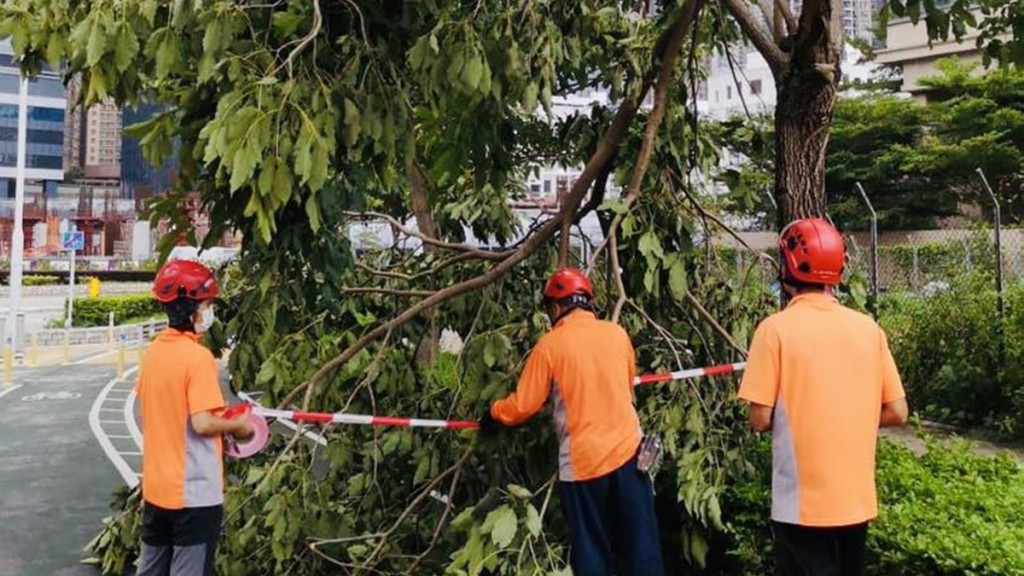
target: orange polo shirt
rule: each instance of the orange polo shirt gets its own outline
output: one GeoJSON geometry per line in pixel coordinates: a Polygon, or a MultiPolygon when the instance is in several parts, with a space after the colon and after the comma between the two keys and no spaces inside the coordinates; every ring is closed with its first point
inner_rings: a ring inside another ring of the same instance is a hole
{"type": "Polygon", "coordinates": [[[511,426],[520,424],[538,413],[550,398],[559,440],[559,476],[561,481],[581,481],[602,477],[618,469],[636,455],[641,438],[640,424],[633,402],[633,381],[636,375],[634,348],[627,333],[616,323],[598,320],[591,312],[576,310],[560,320],[552,330],[542,338],[530,355],[515,393],[491,406],[491,414],[496,420],[511,426]]]}
{"type": "Polygon", "coordinates": [[[774,407],[772,426],[773,440],[773,489],[772,520],[807,526],[834,527],[865,523],[878,515],[875,479],[875,458],[882,405],[906,397],[884,331],[869,317],[840,305],[832,296],[820,293],[798,294],[785,309],[764,320],[755,331],[738,397],[759,405],[774,407]]]}
{"type": "Polygon", "coordinates": [[[223,504],[223,457],[221,436],[200,436],[191,427],[191,415],[221,408],[225,405],[219,382],[217,364],[211,352],[199,343],[201,336],[169,329],[160,334],[147,351],[142,362],[141,374],[136,389],[141,408],[143,443],[143,462],[142,495],[145,501],[165,509],[179,509],[223,504]]]}

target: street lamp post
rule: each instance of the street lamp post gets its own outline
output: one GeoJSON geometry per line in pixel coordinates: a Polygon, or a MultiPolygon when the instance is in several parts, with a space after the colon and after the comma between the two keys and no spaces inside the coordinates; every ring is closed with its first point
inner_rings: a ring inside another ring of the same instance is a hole
{"type": "Polygon", "coordinates": [[[24,236],[23,224],[24,212],[25,177],[27,149],[28,97],[28,79],[22,74],[20,79],[18,113],[17,142],[17,153],[15,179],[16,183],[13,230],[11,243],[12,249],[10,279],[10,312],[14,320],[11,327],[13,336],[7,342],[12,342],[15,350],[20,350],[20,338],[24,332],[24,315],[21,309],[21,299],[23,268],[24,236]]]}

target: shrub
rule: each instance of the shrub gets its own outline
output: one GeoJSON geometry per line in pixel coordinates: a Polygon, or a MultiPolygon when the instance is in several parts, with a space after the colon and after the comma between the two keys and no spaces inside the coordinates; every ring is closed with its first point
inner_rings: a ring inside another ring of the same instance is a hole
{"type": "Polygon", "coordinates": [[[160,313],[161,311],[156,301],[150,295],[135,295],[94,299],[75,299],[73,311],[73,326],[78,327],[108,326],[110,312],[114,313],[116,323],[121,324],[131,321],[146,319],[160,313]]]}
{"type": "Polygon", "coordinates": [[[1024,365],[1024,286],[1014,286],[1005,295],[1007,313],[1002,321],[998,317],[995,294],[987,277],[978,275],[954,281],[950,290],[926,298],[904,295],[886,297],[881,303],[880,318],[889,335],[889,340],[913,408],[926,418],[955,425],[990,428],[1010,437],[1024,433],[1024,422],[1020,409],[1024,407],[1024,388],[1019,380],[1020,366],[1024,365]]]}
{"type": "MultiPolygon", "coordinates": [[[[969,575],[1024,574],[1024,510],[1018,505],[1024,498],[1024,472],[1016,461],[1006,457],[990,458],[975,455],[966,442],[940,446],[934,439],[924,437],[929,452],[919,457],[898,443],[882,441],[879,453],[877,478],[880,502],[880,517],[870,526],[865,574],[892,576],[969,575]]],[[[756,448],[758,465],[749,482],[734,483],[726,492],[724,513],[729,522],[727,551],[720,559],[723,563],[721,574],[772,574],[773,570],[769,524],[770,506],[770,441],[761,441],[756,448]]]]}
{"type": "Polygon", "coordinates": [[[59,277],[55,276],[41,275],[29,275],[23,277],[22,282],[23,286],[47,286],[63,284],[63,280],[59,277]]]}

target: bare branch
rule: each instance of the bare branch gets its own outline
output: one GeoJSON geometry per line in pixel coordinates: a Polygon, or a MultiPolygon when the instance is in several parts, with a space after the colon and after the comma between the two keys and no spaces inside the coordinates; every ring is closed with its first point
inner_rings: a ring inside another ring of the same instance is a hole
{"type": "Polygon", "coordinates": [[[410,297],[426,297],[435,293],[431,291],[415,290],[407,290],[383,288],[371,287],[353,287],[351,288],[344,288],[340,291],[342,295],[349,294],[377,294],[389,296],[410,297]]]}
{"type": "Polygon", "coordinates": [[[788,57],[768,34],[758,22],[755,16],[751,13],[745,0],[722,0],[722,4],[729,10],[745,35],[763,56],[771,68],[777,73],[788,64],[788,57]]]}
{"type": "Polygon", "coordinates": [[[401,526],[404,521],[424,499],[428,497],[438,484],[445,478],[453,474],[459,475],[463,467],[474,451],[474,445],[470,445],[456,463],[438,475],[428,483],[399,516],[389,529],[385,532],[378,545],[355,573],[359,574],[362,569],[371,569],[371,563],[376,560],[387,544],[391,535],[401,526]]]}
{"type": "Polygon", "coordinates": [[[419,239],[425,244],[452,251],[466,252],[482,259],[500,261],[510,255],[509,251],[496,252],[482,249],[470,245],[445,242],[429,236],[423,233],[406,227],[395,218],[389,215],[377,212],[344,212],[346,216],[358,217],[363,218],[367,217],[385,220],[396,230],[408,236],[419,239]]]}
{"type": "Polygon", "coordinates": [[[747,356],[747,350],[733,339],[732,335],[720,325],[717,321],[704,307],[701,303],[691,292],[687,291],[686,295],[688,300],[702,317],[715,328],[731,346],[745,357],[747,356]]]}
{"type": "Polygon", "coordinates": [[[293,61],[309,44],[313,42],[322,29],[323,22],[323,18],[320,4],[320,0],[312,0],[314,13],[313,22],[311,29],[307,35],[303,37],[296,47],[289,53],[285,61],[281,64],[274,68],[268,76],[275,76],[281,69],[287,67],[289,76],[293,76],[293,61]]]}
{"type": "Polygon", "coordinates": [[[618,297],[611,318],[612,322],[618,323],[622,309],[628,298],[627,297],[621,274],[621,268],[618,255],[617,236],[613,233],[610,237],[610,243],[609,248],[612,271],[616,286],[618,297]]]}

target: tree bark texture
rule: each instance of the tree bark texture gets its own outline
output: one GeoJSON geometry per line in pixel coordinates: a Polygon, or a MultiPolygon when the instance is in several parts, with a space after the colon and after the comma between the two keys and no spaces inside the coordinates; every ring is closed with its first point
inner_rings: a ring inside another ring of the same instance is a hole
{"type": "Polygon", "coordinates": [[[826,216],[827,206],[825,184],[826,152],[835,105],[836,91],[840,78],[840,62],[843,51],[843,3],[838,0],[809,0],[804,2],[797,33],[782,45],[790,52],[784,66],[775,69],[778,96],[775,113],[776,127],[776,152],[775,193],[779,209],[778,218],[779,229],[798,218],[826,216]]]}
{"type": "Polygon", "coordinates": [[[836,95],[836,86],[823,78],[812,74],[792,74],[780,85],[775,116],[776,120],[776,134],[775,191],[778,207],[778,223],[780,229],[794,220],[806,217],[823,217],[827,208],[825,188],[826,149],[828,142],[836,95]]]}

